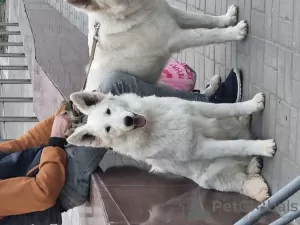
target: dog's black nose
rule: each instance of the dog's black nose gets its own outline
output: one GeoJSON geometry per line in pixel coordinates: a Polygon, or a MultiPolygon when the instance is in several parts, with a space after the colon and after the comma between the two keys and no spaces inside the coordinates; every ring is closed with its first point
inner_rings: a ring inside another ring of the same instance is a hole
{"type": "Polygon", "coordinates": [[[132,117],[128,116],[126,116],[124,120],[125,126],[130,127],[128,126],[132,126],[134,121],[132,117]]]}

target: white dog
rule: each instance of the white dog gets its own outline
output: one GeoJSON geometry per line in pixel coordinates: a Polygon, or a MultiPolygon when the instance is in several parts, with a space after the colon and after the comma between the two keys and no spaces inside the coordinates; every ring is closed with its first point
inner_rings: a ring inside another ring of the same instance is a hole
{"type": "Polygon", "coordinates": [[[105,147],[140,160],[145,161],[152,166],[152,171],[159,172],[168,172],[190,178],[204,188],[215,189],[220,191],[239,192],[257,200],[262,201],[269,197],[268,192],[268,186],[260,175],[260,164],[255,156],[251,161],[248,157],[253,155],[271,157],[275,154],[276,145],[274,140],[244,140],[250,138],[249,123],[250,114],[260,111],[264,108],[264,94],[258,94],[251,100],[244,102],[232,104],[216,104],[184,100],[171,97],[160,97],[151,96],[142,98],[134,94],[126,94],[119,96],[86,91],[72,94],[71,99],[81,112],[88,115],[87,123],[75,131],[67,140],[71,144],[82,146],[105,147]]]}
{"type": "Polygon", "coordinates": [[[95,21],[100,22],[99,41],[96,48],[94,60],[92,64],[86,86],[87,91],[96,90],[103,76],[113,71],[117,71],[126,72],[132,75],[137,76],[149,83],[156,84],[165,65],[168,61],[173,53],[180,51],[187,48],[211,44],[231,41],[242,40],[247,36],[248,30],[248,25],[244,20],[234,26],[237,22],[237,12],[238,10],[236,5],[231,6],[225,15],[219,16],[212,16],[189,12],[184,11],[171,6],[164,0],[64,0],[77,8],[86,12],[89,18],[89,45],[90,53],[92,47],[95,21]]]}

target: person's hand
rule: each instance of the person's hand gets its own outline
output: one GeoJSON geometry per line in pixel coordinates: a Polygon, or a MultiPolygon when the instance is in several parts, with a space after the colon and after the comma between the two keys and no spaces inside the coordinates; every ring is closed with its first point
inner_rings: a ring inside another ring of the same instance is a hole
{"type": "Polygon", "coordinates": [[[56,116],[54,120],[51,133],[51,137],[54,137],[65,138],[65,134],[68,129],[70,128],[72,123],[70,118],[69,117],[66,112],[62,112],[62,113],[56,116]]]}

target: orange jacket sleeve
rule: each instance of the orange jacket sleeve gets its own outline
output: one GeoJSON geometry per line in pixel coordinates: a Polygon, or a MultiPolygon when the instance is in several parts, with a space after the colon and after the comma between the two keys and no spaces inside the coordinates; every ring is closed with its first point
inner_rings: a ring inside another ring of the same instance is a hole
{"type": "Polygon", "coordinates": [[[52,127],[54,121],[54,117],[65,109],[65,105],[62,104],[57,110],[55,114],[52,116],[39,122],[36,126],[31,129],[25,134],[21,136],[15,140],[8,141],[6,142],[0,143],[0,151],[5,152],[13,152],[25,150],[25,149],[39,146],[43,145],[47,145],[48,140],[50,136],[52,127]]]}
{"type": "Polygon", "coordinates": [[[0,217],[3,216],[15,215],[28,213],[36,211],[42,211],[54,206],[65,181],[65,176],[66,154],[64,150],[58,147],[49,147],[44,148],[41,156],[41,160],[39,166],[39,171],[35,178],[26,177],[22,177],[0,180],[0,217]]]}
{"type": "Polygon", "coordinates": [[[51,133],[52,125],[54,120],[54,116],[46,119],[40,122],[26,133],[20,137],[15,140],[8,141],[6,142],[0,143],[0,151],[5,152],[13,152],[25,150],[25,149],[39,146],[46,145],[51,133]]]}

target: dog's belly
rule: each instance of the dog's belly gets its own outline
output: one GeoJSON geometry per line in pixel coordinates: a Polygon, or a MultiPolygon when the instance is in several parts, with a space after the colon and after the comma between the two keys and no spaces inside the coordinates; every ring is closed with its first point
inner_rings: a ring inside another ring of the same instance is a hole
{"type": "Polygon", "coordinates": [[[164,159],[156,159],[152,160],[148,160],[145,162],[152,166],[153,171],[163,172],[167,173],[171,173],[185,177],[189,178],[193,180],[200,177],[204,174],[206,169],[211,165],[211,161],[209,160],[204,161],[206,160],[189,161],[185,162],[181,161],[175,161],[164,159]]]}

